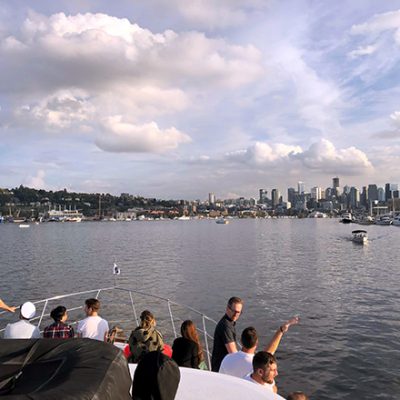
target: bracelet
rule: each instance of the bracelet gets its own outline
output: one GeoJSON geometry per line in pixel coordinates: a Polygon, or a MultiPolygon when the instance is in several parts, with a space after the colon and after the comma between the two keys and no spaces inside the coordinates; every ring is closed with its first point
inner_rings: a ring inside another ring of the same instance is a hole
{"type": "Polygon", "coordinates": [[[279,328],[281,333],[284,334],[284,331],[281,325],[280,328],[279,328]]]}

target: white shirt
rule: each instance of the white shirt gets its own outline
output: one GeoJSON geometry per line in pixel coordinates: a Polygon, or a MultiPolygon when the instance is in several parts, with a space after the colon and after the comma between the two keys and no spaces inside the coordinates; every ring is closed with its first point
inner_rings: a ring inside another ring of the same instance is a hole
{"type": "Polygon", "coordinates": [[[105,334],[109,331],[109,326],[107,321],[99,316],[90,316],[80,321],[79,320],[77,328],[77,332],[81,334],[83,338],[88,338],[95,339],[100,341],[104,341],[105,334]]]}
{"type": "Polygon", "coordinates": [[[5,328],[4,339],[23,339],[40,338],[40,332],[37,326],[33,325],[28,321],[23,319],[15,323],[9,324],[5,328]]]}
{"type": "Polygon", "coordinates": [[[266,389],[271,391],[274,392],[275,380],[270,384],[266,382],[265,382],[262,384],[261,384],[253,379],[251,376],[252,372],[250,373],[243,378],[246,380],[262,386],[266,388],[266,389]]]}
{"type": "Polygon", "coordinates": [[[242,351],[239,351],[234,353],[230,353],[225,356],[221,364],[219,371],[221,373],[234,376],[241,378],[245,377],[247,374],[252,373],[253,369],[252,365],[252,361],[254,357],[254,353],[250,354],[251,353],[246,353],[242,351]]]}

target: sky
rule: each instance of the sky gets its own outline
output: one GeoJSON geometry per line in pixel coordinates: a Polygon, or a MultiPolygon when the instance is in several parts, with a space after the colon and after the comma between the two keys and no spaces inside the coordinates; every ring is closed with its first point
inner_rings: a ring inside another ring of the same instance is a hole
{"type": "Polygon", "coordinates": [[[219,198],[257,197],[259,188],[285,190],[303,180],[307,191],[313,186],[330,187],[334,176],[340,176],[340,184],[359,187],[370,184],[400,183],[400,1],[352,0],[325,1],[311,0],[123,0],[0,1],[0,188],[10,188],[22,185],[39,189],[118,194],[122,193],[167,199],[206,199],[211,191],[219,198]]]}

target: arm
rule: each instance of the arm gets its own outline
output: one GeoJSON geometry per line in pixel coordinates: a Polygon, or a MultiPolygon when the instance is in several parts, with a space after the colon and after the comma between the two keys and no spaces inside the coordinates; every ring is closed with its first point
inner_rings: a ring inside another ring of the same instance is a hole
{"type": "Polygon", "coordinates": [[[0,299],[0,308],[10,312],[15,312],[16,308],[17,307],[11,307],[9,306],[0,299]]]}
{"type": "Polygon", "coordinates": [[[237,352],[237,347],[235,342],[228,342],[230,343],[226,343],[225,346],[228,352],[229,353],[233,353],[237,352]]]}
{"type": "Polygon", "coordinates": [[[296,325],[299,321],[299,317],[293,317],[278,328],[271,340],[265,348],[265,351],[270,353],[273,354],[275,353],[279,345],[284,333],[286,333],[291,325],[296,325]]]}

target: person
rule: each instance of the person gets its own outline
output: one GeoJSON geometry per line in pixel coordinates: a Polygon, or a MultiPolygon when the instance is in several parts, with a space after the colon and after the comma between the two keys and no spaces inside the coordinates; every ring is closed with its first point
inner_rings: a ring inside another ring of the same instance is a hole
{"type": "Polygon", "coordinates": [[[35,317],[36,311],[35,305],[31,302],[26,302],[20,306],[20,316],[19,314],[20,321],[13,323],[7,325],[4,334],[4,338],[9,339],[23,339],[40,338],[40,332],[37,326],[30,323],[29,320],[35,317]]]}
{"type": "Polygon", "coordinates": [[[243,302],[241,298],[237,297],[231,297],[227,304],[225,314],[218,323],[215,329],[214,336],[214,340],[212,354],[212,371],[218,372],[223,358],[229,353],[237,352],[236,339],[236,327],[235,329],[236,322],[239,318],[243,307],[243,302]]]}
{"type": "Polygon", "coordinates": [[[45,328],[43,334],[43,338],[58,338],[65,339],[74,337],[74,329],[69,325],[65,323],[68,317],[67,310],[64,306],[58,306],[51,311],[50,316],[55,322],[45,328]]]}
{"type": "Polygon", "coordinates": [[[159,351],[153,351],[143,355],[136,368],[134,375],[132,387],[132,400],[173,400],[175,398],[180,380],[180,373],[179,368],[175,361],[159,351]]]}
{"type": "Polygon", "coordinates": [[[156,321],[153,314],[148,310],[144,310],[140,316],[140,325],[132,331],[128,341],[131,354],[129,360],[130,362],[137,363],[146,353],[154,351],[163,351],[164,347],[163,339],[161,333],[155,328],[156,324],[156,321]]]}
{"type": "Polygon", "coordinates": [[[0,297],[0,309],[14,313],[16,309],[16,307],[10,306],[8,306],[0,297]]]}
{"type": "Polygon", "coordinates": [[[295,391],[297,392],[293,392],[288,395],[287,400],[308,400],[308,396],[304,393],[300,391],[295,391]]]}
{"type": "Polygon", "coordinates": [[[204,356],[202,348],[196,327],[193,321],[189,320],[185,320],[181,326],[181,333],[182,337],[176,338],[173,343],[172,350],[173,350],[172,357],[176,362],[179,366],[199,369],[200,362],[204,362],[204,356]]]}
{"type": "Polygon", "coordinates": [[[254,355],[252,363],[253,371],[243,378],[249,381],[261,385],[274,393],[277,393],[277,387],[275,382],[275,378],[278,374],[277,363],[276,358],[271,354],[267,352],[263,351],[259,351],[254,355]]]}
{"type": "Polygon", "coordinates": [[[78,322],[77,329],[78,337],[89,338],[101,341],[106,341],[107,335],[109,330],[109,326],[107,321],[99,316],[98,314],[100,307],[100,301],[94,298],[90,298],[85,301],[85,308],[84,308],[87,318],[84,319],[78,322]]]}
{"type": "MultiPolygon", "coordinates": [[[[253,327],[248,327],[243,330],[241,337],[242,349],[235,353],[231,353],[226,355],[223,360],[220,367],[219,372],[230,375],[239,377],[243,377],[252,371],[252,362],[258,343],[258,335],[256,329],[253,327]]],[[[271,340],[263,350],[274,355],[278,347],[283,336],[288,330],[290,326],[299,323],[299,317],[293,317],[278,328],[271,340]]]]}

